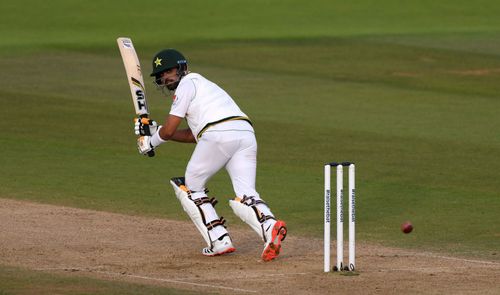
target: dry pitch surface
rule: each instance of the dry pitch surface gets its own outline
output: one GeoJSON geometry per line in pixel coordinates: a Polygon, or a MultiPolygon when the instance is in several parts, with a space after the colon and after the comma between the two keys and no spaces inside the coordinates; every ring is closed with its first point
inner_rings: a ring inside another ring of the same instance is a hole
{"type": "Polygon", "coordinates": [[[357,264],[359,275],[349,276],[322,273],[323,264],[322,239],[313,240],[295,236],[291,228],[284,244],[283,252],[278,260],[266,263],[259,260],[262,244],[255,233],[247,227],[232,231],[233,239],[238,252],[225,256],[210,258],[201,255],[200,250],[205,244],[190,222],[132,216],[4,199],[0,199],[0,264],[71,276],[83,276],[163,286],[202,292],[229,294],[328,294],[340,292],[359,294],[373,293],[378,294],[418,293],[431,294],[500,294],[500,262],[451,257],[430,253],[383,247],[358,241],[357,264]]]}

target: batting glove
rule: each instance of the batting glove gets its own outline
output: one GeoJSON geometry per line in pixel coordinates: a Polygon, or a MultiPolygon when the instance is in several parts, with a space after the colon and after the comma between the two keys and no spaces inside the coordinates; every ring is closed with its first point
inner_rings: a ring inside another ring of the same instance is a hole
{"type": "Polygon", "coordinates": [[[157,131],[158,127],[158,126],[157,122],[148,118],[134,118],[135,125],[134,128],[135,134],[139,136],[152,136],[157,131]]]}
{"type": "Polygon", "coordinates": [[[147,155],[154,151],[154,147],[151,144],[151,137],[149,136],[140,136],[137,141],[137,145],[138,147],[139,153],[143,155],[147,155]]]}

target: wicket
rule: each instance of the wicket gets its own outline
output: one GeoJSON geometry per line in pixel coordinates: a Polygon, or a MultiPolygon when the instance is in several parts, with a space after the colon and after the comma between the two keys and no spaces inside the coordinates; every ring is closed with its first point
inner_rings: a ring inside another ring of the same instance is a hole
{"type": "Polygon", "coordinates": [[[325,164],[324,169],[324,250],[324,272],[330,272],[330,229],[331,231],[330,221],[331,177],[331,167],[336,167],[337,184],[336,191],[336,198],[337,208],[336,212],[337,224],[337,261],[333,271],[355,271],[355,167],[354,163],[348,162],[334,162],[325,164]],[[349,211],[349,251],[348,256],[349,262],[348,266],[344,266],[343,259],[344,254],[343,247],[343,223],[344,219],[343,208],[343,166],[348,167],[349,211]]]}

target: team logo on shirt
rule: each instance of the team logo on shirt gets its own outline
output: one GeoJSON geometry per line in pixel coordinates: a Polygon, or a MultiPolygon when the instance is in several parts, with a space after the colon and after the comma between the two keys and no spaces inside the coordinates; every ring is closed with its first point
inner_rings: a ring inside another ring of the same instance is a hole
{"type": "Polygon", "coordinates": [[[175,106],[177,103],[177,96],[175,95],[174,94],[172,98],[173,100],[172,106],[175,106]]]}

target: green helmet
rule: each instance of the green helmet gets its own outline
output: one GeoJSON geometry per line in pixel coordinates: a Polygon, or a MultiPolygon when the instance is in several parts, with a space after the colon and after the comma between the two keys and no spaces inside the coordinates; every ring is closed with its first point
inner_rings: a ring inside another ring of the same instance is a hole
{"type": "Polygon", "coordinates": [[[187,61],[183,55],[178,51],[174,49],[166,49],[159,52],[155,55],[153,59],[152,66],[153,70],[151,74],[154,77],[163,72],[171,68],[179,68],[181,75],[184,75],[184,72],[187,71],[187,61]]]}

